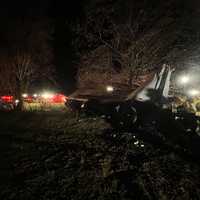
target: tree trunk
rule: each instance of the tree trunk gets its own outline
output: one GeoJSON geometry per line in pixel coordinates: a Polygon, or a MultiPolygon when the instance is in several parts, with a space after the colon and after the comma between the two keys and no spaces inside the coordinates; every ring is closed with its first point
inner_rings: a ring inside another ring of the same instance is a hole
{"type": "Polygon", "coordinates": [[[133,74],[134,76],[133,70],[130,70],[129,74],[129,78],[128,83],[131,88],[133,84],[133,74]]]}
{"type": "Polygon", "coordinates": [[[19,103],[17,105],[16,110],[21,111],[25,110],[24,109],[24,101],[22,95],[23,91],[22,87],[23,89],[22,85],[24,85],[19,81],[18,80],[17,86],[16,99],[20,100],[19,101],[19,103]]]}
{"type": "Polygon", "coordinates": [[[19,102],[16,108],[16,110],[21,111],[25,110],[24,109],[24,105],[23,98],[19,98],[19,102]]]}

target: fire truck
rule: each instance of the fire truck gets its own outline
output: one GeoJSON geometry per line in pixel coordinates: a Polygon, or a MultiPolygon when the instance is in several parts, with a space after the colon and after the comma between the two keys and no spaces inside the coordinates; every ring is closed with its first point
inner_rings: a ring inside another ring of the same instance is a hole
{"type": "MultiPolygon", "coordinates": [[[[53,94],[45,93],[43,94],[38,95],[36,94],[30,95],[26,94],[22,94],[22,99],[24,103],[29,104],[40,104],[44,103],[53,105],[56,104],[64,104],[67,99],[67,98],[65,95],[57,93],[53,94]]],[[[14,96],[10,95],[3,95],[5,96],[0,96],[0,110],[9,111],[13,110],[18,106],[19,102],[19,100],[14,98],[14,96]]]]}
{"type": "Polygon", "coordinates": [[[16,104],[15,104],[13,96],[9,95],[4,95],[6,96],[1,96],[0,99],[0,110],[4,110],[8,111],[13,110],[16,104]]]}

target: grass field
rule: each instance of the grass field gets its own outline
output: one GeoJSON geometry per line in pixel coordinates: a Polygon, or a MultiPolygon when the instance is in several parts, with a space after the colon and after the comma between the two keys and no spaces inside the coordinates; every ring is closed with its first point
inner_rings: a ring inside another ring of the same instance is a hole
{"type": "Polygon", "coordinates": [[[65,111],[66,109],[66,107],[64,103],[48,103],[42,102],[44,103],[40,103],[34,102],[36,103],[25,103],[25,105],[24,106],[26,111],[65,111]]]}
{"type": "Polygon", "coordinates": [[[0,199],[19,200],[58,200],[62,199],[85,200],[95,199],[102,200],[116,200],[120,199],[124,200],[137,199],[200,199],[200,169],[199,165],[185,160],[170,149],[162,148],[137,138],[137,134],[131,133],[119,132],[111,129],[110,125],[103,120],[97,117],[88,117],[67,112],[52,111],[48,112],[38,111],[39,112],[9,113],[0,113],[0,153],[1,157],[0,178],[0,199]]]}

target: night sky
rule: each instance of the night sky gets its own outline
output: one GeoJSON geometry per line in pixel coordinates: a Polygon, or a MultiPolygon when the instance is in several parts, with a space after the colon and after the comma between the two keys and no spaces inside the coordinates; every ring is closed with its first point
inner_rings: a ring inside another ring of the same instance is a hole
{"type": "MultiPolygon", "coordinates": [[[[69,24],[74,23],[78,20],[83,16],[83,5],[87,4],[87,0],[83,1],[79,0],[67,1],[66,0],[64,4],[60,1],[46,0],[38,1],[40,0],[19,1],[15,1],[9,0],[1,4],[0,11],[2,17],[6,17],[1,21],[2,24],[1,31],[4,31],[4,26],[5,28],[7,22],[7,18],[24,17],[36,17],[40,19],[47,17],[53,21],[55,29],[53,35],[53,40],[52,44],[54,51],[55,59],[54,63],[56,67],[57,73],[57,80],[60,86],[61,85],[60,89],[65,93],[69,93],[74,90],[76,81],[75,79],[77,68],[77,64],[79,59],[76,55],[75,50],[71,42],[74,36],[70,29],[69,24]]],[[[198,1],[192,0],[194,1],[183,1],[184,3],[182,4],[183,8],[186,7],[191,10],[198,9],[198,1]]]]}
{"type": "MultiPolygon", "coordinates": [[[[64,3],[56,1],[50,0],[44,0],[14,1],[8,0],[1,4],[0,11],[1,19],[0,21],[2,25],[0,29],[0,34],[6,35],[9,30],[6,30],[7,24],[12,20],[16,18],[37,18],[37,20],[43,19],[48,17],[52,22],[54,26],[54,32],[52,35],[53,40],[52,45],[54,52],[55,59],[54,60],[57,72],[56,77],[57,82],[60,86],[60,90],[65,93],[69,93],[74,90],[75,86],[75,78],[77,70],[75,66],[78,61],[78,59],[75,54],[72,44],[73,35],[68,25],[75,22],[81,15],[82,9],[82,4],[84,1],[77,0],[69,2],[64,3]]],[[[4,42],[6,46],[6,42],[1,39],[1,47],[3,48],[4,42]]]]}

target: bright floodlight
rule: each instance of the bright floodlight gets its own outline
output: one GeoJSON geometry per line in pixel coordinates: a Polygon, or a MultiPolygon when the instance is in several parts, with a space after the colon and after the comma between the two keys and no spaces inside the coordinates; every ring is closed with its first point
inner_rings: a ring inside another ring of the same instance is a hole
{"type": "Polygon", "coordinates": [[[113,92],[114,90],[115,89],[111,86],[107,86],[106,89],[107,92],[113,92]]]}
{"type": "Polygon", "coordinates": [[[36,98],[39,96],[37,94],[33,94],[33,97],[36,98]]]}
{"type": "Polygon", "coordinates": [[[48,92],[46,92],[42,94],[42,96],[44,99],[48,99],[53,97],[53,94],[48,92]]]}
{"type": "Polygon", "coordinates": [[[183,75],[184,76],[180,77],[180,83],[184,85],[188,83],[190,79],[189,76],[183,75]]]}
{"type": "Polygon", "coordinates": [[[23,98],[27,98],[28,96],[29,95],[25,93],[23,94],[22,95],[23,98]]]}
{"type": "Polygon", "coordinates": [[[200,91],[195,89],[192,89],[188,91],[188,95],[192,97],[197,96],[200,94],[200,91]]]}
{"type": "Polygon", "coordinates": [[[15,103],[18,104],[19,102],[18,98],[17,100],[16,98],[15,103]]]}

